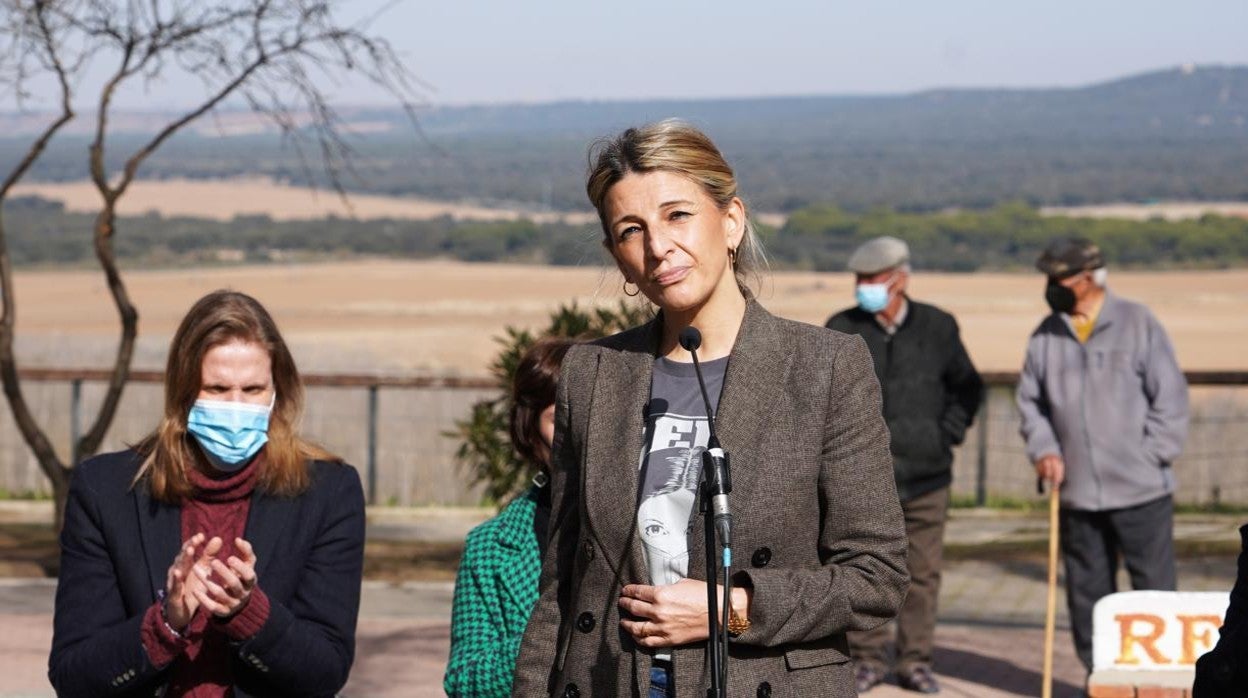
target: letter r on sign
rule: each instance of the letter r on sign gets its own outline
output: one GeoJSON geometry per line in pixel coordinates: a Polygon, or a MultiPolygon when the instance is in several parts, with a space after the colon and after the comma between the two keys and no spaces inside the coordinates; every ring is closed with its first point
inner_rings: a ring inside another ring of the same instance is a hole
{"type": "Polygon", "coordinates": [[[1141,614],[1115,614],[1114,619],[1119,623],[1121,640],[1120,653],[1116,663],[1126,665],[1140,665],[1140,659],[1135,653],[1135,647],[1140,647],[1154,664],[1168,664],[1173,663],[1157,649],[1156,644],[1165,632],[1165,620],[1158,615],[1139,613],[1141,614]],[[1137,623],[1151,624],[1151,630],[1141,634],[1134,633],[1134,628],[1137,623]]]}

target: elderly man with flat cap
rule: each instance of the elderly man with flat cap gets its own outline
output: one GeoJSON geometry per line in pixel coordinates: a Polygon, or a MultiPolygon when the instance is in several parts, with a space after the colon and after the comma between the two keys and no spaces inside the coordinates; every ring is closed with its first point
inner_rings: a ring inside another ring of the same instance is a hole
{"type": "MultiPolygon", "coordinates": [[[[984,386],[961,341],[958,325],[951,314],[907,297],[910,253],[905,241],[886,236],[869,240],[854,251],[847,265],[856,277],[855,294],[857,306],[835,314],[826,324],[831,329],[862,336],[869,347],[882,390],[884,416],[890,431],[896,483],[903,509],[908,540],[908,566],[912,584],[897,618],[895,670],[900,686],[923,693],[937,693],[940,687],[932,671],[935,618],[943,555],[943,537],[952,477],[952,446],[961,443],[979,405],[984,386]]],[[[890,625],[870,631],[850,634],[851,650],[856,663],[856,683],[860,694],[884,680],[889,667],[890,625]]]]}
{"type": "Polygon", "coordinates": [[[1174,475],[1170,466],[1183,449],[1188,421],[1188,388],[1165,330],[1146,307],[1119,297],[1106,287],[1107,272],[1100,248],[1086,239],[1061,239],[1052,243],[1037,261],[1037,268],[1048,277],[1044,296],[1052,312],[1030,336],[1017,394],[1026,451],[1039,477],[1060,488],[1060,535],[1073,637],[1078,656],[1089,670],[1092,663],[1092,609],[1097,600],[1116,591],[1117,558],[1123,557],[1134,589],[1175,590],[1176,574],[1172,540],[1174,475]]]}

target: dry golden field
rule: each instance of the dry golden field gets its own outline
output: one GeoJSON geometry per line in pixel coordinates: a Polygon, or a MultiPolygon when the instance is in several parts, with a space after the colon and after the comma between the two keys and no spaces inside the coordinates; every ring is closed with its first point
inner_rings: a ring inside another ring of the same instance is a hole
{"type": "MultiPolygon", "coordinates": [[[[614,303],[622,298],[619,274],[613,270],[411,261],[355,261],[334,263],[167,270],[126,270],[126,279],[140,314],[140,343],[136,367],[160,368],[168,340],[181,316],[200,294],[225,286],[255,295],[273,311],[305,371],[431,372],[482,375],[498,346],[491,340],[507,326],[538,327],[561,302],[614,303]]],[[[1111,272],[1110,285],[1116,292],[1149,305],[1167,328],[1185,369],[1248,369],[1248,270],[1184,272],[1111,272]]],[[[116,340],[116,320],[100,274],[87,270],[18,272],[16,290],[20,357],[26,365],[105,365],[116,340]]],[[[1017,370],[1027,336],[1045,311],[1039,274],[929,274],[918,271],[911,282],[912,296],[950,310],[958,317],[969,350],[981,370],[1017,370]]],[[[851,278],[848,274],[784,272],[773,274],[759,293],[764,305],[779,315],[820,325],[830,313],[851,303],[851,278]]]]}
{"type": "MultiPolygon", "coordinates": [[[[227,221],[237,216],[264,215],[279,221],[318,219],[330,216],[362,218],[425,219],[448,216],[458,219],[489,220],[514,220],[523,216],[540,223],[562,220],[572,223],[589,223],[597,219],[590,213],[568,214],[529,212],[418,198],[352,194],[348,205],[332,190],[316,190],[276,183],[265,177],[216,180],[138,180],[119,203],[119,213],[124,216],[155,212],[166,217],[182,216],[227,221]]],[[[43,182],[25,183],[15,188],[13,196],[35,196],[64,203],[70,212],[96,212],[100,206],[99,194],[92,183],[86,180],[73,182],[43,182]]]]}
{"type": "Polygon", "coordinates": [[[1157,218],[1173,221],[1198,218],[1208,213],[1222,216],[1248,218],[1248,202],[1236,201],[1213,202],[1201,201],[1161,201],[1153,203],[1113,203],[1073,206],[1054,206],[1041,208],[1041,213],[1045,215],[1075,217],[1102,218],[1119,218],[1141,221],[1157,218]]]}
{"type": "MultiPolygon", "coordinates": [[[[561,222],[572,224],[596,224],[597,218],[589,209],[577,213],[529,211],[411,197],[352,194],[348,205],[331,190],[320,191],[277,183],[262,177],[213,180],[137,180],[119,203],[119,213],[124,216],[154,212],[166,217],[182,216],[227,221],[239,215],[266,215],[277,221],[320,219],[329,216],[344,218],[420,220],[446,216],[459,220],[515,220],[523,217],[538,223],[561,222]]],[[[21,184],[15,188],[13,196],[35,196],[64,203],[68,211],[92,213],[101,207],[98,192],[89,180],[72,182],[37,182],[21,184]]],[[[754,218],[776,228],[784,224],[784,214],[752,212],[754,218]]]]}
{"type": "MultiPolygon", "coordinates": [[[[207,291],[226,286],[256,295],[274,312],[304,372],[430,373],[484,376],[505,325],[539,327],[561,302],[616,303],[622,297],[618,271],[442,262],[359,261],[334,263],[165,270],[126,270],[126,279],[141,316],[135,367],[161,369],[172,331],[192,301],[207,291]]],[[[381,390],[376,457],[377,501],[399,504],[474,504],[481,498],[453,457],[457,441],[444,435],[490,390],[381,390]]],[[[1248,270],[1220,272],[1111,273],[1111,287],[1149,304],[1168,328],[1186,369],[1248,369],[1248,270]]],[[[116,318],[98,271],[23,271],[16,274],[18,352],[23,366],[107,366],[116,343],[116,318]]],[[[913,296],[948,308],[958,316],[971,354],[982,370],[1017,370],[1028,334],[1044,312],[1040,274],[917,274],[912,281],[913,296]]],[[[1248,502],[1243,425],[1248,422],[1248,398],[1240,388],[1193,388],[1193,426],[1181,469],[1180,502],[1248,502]]],[[[986,484],[993,495],[1027,498],[1034,492],[1034,481],[1021,454],[1010,391],[997,389],[955,463],[956,494],[969,497],[976,484],[976,449],[983,432],[989,461],[986,484]]],[[[303,432],[365,470],[368,462],[368,397],[364,389],[310,388],[303,432]]],[[[760,292],[762,303],[780,315],[816,323],[849,302],[852,282],[848,274],[776,273],[760,292]]],[[[103,450],[117,450],[149,433],[160,410],[160,385],[135,383],[127,389],[103,450]]],[[[0,488],[10,492],[45,493],[48,485],[5,411],[0,409],[0,488]]],[[[71,392],[67,383],[28,381],[23,385],[38,419],[63,455],[69,450],[71,392]]],[[[89,383],[83,387],[83,417],[92,417],[104,385],[89,383]]]]}
{"type": "MultiPolygon", "coordinates": [[[[238,215],[266,215],[278,221],[318,219],[330,216],[365,219],[427,219],[447,215],[460,220],[514,220],[523,216],[540,223],[562,221],[573,224],[593,224],[597,220],[592,212],[560,213],[486,207],[471,203],[443,201],[411,197],[353,194],[348,206],[333,191],[321,191],[278,183],[263,177],[244,177],[214,180],[136,180],[118,206],[121,215],[142,215],[152,211],[166,217],[184,216],[227,221],[238,215]]],[[[1207,213],[1228,216],[1248,217],[1248,202],[1164,201],[1149,203],[1114,202],[1094,205],[1042,207],[1042,215],[1145,220],[1156,217],[1175,220],[1196,218],[1207,213]]],[[[29,182],[15,187],[14,196],[35,196],[61,202],[72,212],[96,212],[100,204],[99,194],[89,180],[69,182],[29,182]]],[[[775,228],[784,225],[786,215],[779,213],[752,211],[752,217],[775,228]]]]}

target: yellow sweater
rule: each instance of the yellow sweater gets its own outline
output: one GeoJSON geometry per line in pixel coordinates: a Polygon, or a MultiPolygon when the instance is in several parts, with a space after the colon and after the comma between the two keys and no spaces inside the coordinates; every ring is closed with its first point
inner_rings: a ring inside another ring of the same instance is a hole
{"type": "Polygon", "coordinates": [[[1092,307],[1086,316],[1076,315],[1071,315],[1071,321],[1077,337],[1080,343],[1086,343],[1091,334],[1104,302],[1104,295],[1093,308],[1092,307]]]}

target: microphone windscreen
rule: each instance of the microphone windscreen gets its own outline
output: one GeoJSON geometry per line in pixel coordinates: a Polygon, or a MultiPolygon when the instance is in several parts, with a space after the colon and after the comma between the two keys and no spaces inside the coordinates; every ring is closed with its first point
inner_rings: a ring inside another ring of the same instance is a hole
{"type": "Polygon", "coordinates": [[[679,344],[687,351],[694,352],[700,347],[702,337],[699,330],[696,327],[690,326],[681,331],[679,337],[679,344]]]}

